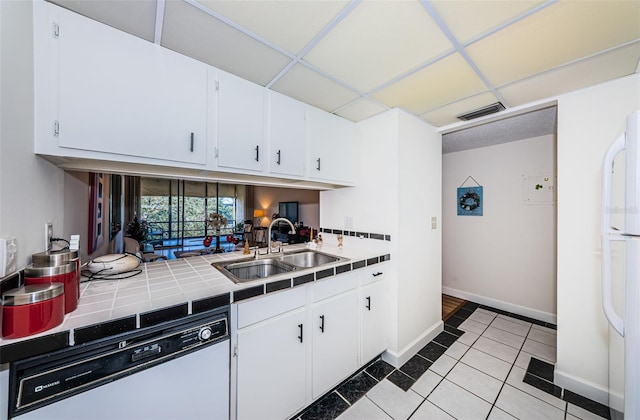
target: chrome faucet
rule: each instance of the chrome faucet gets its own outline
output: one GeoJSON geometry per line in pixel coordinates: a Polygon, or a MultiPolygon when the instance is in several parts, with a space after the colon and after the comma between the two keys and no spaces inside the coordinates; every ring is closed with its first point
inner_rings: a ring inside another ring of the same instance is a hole
{"type": "Polygon", "coordinates": [[[282,221],[286,222],[290,225],[292,230],[288,233],[290,234],[294,234],[296,233],[295,226],[286,218],[277,218],[272,221],[268,228],[268,237],[267,250],[267,254],[271,254],[271,243],[272,233],[271,235],[273,225],[277,222],[282,221]]]}

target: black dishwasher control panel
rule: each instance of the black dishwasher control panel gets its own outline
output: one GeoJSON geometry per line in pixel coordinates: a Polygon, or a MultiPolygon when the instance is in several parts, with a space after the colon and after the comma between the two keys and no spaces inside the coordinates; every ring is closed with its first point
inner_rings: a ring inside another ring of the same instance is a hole
{"type": "Polygon", "coordinates": [[[10,400],[9,415],[13,417],[23,413],[96,387],[120,378],[151,367],[228,338],[228,325],[227,312],[212,317],[172,324],[163,328],[154,328],[135,331],[98,344],[82,346],[78,349],[72,347],[50,354],[46,354],[12,363],[11,368],[10,400]]]}

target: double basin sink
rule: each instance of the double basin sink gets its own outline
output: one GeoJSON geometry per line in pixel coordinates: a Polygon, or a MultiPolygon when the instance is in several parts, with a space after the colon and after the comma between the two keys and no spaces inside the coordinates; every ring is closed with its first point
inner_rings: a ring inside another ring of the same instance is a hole
{"type": "Polygon", "coordinates": [[[235,283],[242,283],[264,279],[280,274],[308,268],[316,267],[337,262],[348,261],[347,258],[339,257],[312,250],[305,250],[279,255],[270,255],[257,259],[251,258],[227,262],[212,263],[212,265],[235,283]]]}

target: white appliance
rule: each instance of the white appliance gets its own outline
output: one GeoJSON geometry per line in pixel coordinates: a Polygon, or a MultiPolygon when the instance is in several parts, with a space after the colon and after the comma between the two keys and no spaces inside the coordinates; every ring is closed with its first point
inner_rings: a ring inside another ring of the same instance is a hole
{"type": "Polygon", "coordinates": [[[602,250],[602,295],[604,312],[613,329],[624,338],[624,415],[626,419],[640,419],[640,110],[627,116],[626,132],[614,141],[606,152],[603,163],[602,208],[601,218],[602,250]],[[615,311],[612,287],[612,243],[619,241],[624,245],[624,312],[621,316],[615,311]],[[620,210],[624,215],[624,227],[612,227],[612,216],[618,209],[612,200],[614,159],[617,155],[624,151],[624,207],[620,210]]]}
{"type": "Polygon", "coordinates": [[[113,420],[168,419],[198,419],[229,420],[229,385],[230,353],[228,327],[228,306],[223,310],[211,311],[104,339],[65,348],[58,351],[12,362],[9,385],[9,418],[46,420],[95,419],[113,420]]]}

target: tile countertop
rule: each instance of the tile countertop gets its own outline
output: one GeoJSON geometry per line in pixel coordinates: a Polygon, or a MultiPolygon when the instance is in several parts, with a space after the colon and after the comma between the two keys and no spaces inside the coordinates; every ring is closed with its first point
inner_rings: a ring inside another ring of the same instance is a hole
{"type": "MultiPolygon", "coordinates": [[[[142,264],[138,267],[143,272],[130,278],[115,280],[99,280],[87,281],[83,276],[78,309],[66,315],[62,324],[45,332],[18,339],[0,339],[0,345],[4,347],[15,343],[40,337],[55,336],[57,332],[63,342],[66,336],[58,333],[68,332],[69,346],[74,344],[74,330],[84,327],[107,323],[129,317],[131,324],[135,315],[135,328],[141,327],[141,315],[183,304],[184,315],[193,313],[194,302],[200,302],[218,296],[222,297],[226,304],[264,293],[265,285],[277,282],[282,285],[272,291],[288,286],[284,280],[288,280],[334,267],[368,260],[383,256],[388,260],[391,246],[389,241],[344,237],[344,249],[339,249],[334,235],[325,233],[323,246],[318,251],[346,258],[350,260],[320,266],[277,275],[263,281],[254,281],[243,284],[235,284],[210,264],[221,261],[230,261],[248,257],[240,251],[183,258],[142,264]]],[[[304,244],[285,246],[285,253],[306,248],[304,244]]]]}

